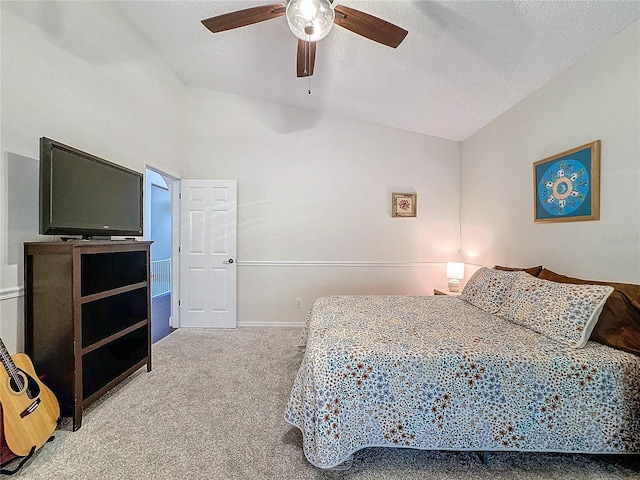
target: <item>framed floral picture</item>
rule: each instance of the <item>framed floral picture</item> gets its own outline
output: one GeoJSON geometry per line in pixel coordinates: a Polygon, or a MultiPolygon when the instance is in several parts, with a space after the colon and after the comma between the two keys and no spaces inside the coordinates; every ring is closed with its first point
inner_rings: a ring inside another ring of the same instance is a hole
{"type": "Polygon", "coordinates": [[[392,193],[392,217],[417,217],[417,194],[412,194],[392,193]]]}
{"type": "Polygon", "coordinates": [[[534,222],[539,223],[599,220],[600,214],[600,139],[590,143],[533,163],[534,199],[534,222]]]}

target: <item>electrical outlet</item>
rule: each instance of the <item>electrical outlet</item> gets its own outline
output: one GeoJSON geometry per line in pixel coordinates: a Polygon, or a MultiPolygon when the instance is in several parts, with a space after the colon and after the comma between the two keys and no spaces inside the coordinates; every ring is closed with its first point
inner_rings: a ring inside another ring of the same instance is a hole
{"type": "Polygon", "coordinates": [[[296,308],[301,308],[302,306],[302,298],[296,298],[296,308]]]}

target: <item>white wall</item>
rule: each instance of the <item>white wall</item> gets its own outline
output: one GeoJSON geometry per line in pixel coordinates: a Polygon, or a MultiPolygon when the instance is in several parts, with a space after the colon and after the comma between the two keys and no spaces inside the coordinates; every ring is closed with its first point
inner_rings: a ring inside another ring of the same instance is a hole
{"type": "Polygon", "coordinates": [[[458,258],[459,144],[425,136],[253,100],[190,88],[184,104],[185,87],[108,2],[2,2],[2,68],[1,191],[2,271],[0,287],[0,334],[11,351],[21,351],[24,339],[22,309],[22,241],[41,240],[37,233],[38,137],[46,136],[142,172],[146,164],[190,177],[235,178],[239,179],[239,323],[288,324],[302,322],[313,297],[329,293],[424,293],[444,284],[444,261],[458,258]],[[417,192],[418,218],[391,219],[391,192],[417,192]],[[294,308],[297,297],[304,298],[302,309],[294,308]]]}
{"type": "Polygon", "coordinates": [[[38,235],[38,171],[39,137],[46,136],[141,172],[147,161],[179,172],[184,112],[183,84],[130,26],[112,2],[13,2],[1,1],[1,58],[0,217],[0,334],[11,353],[23,349],[22,241],[46,239],[38,235]]]}
{"type": "Polygon", "coordinates": [[[583,278],[640,283],[640,22],[636,22],[510,110],[463,142],[462,154],[463,240],[467,261],[479,264],[499,263],[523,266],[542,264],[553,271],[583,278]],[[546,158],[597,139],[601,139],[601,215],[599,221],[541,224],[533,223],[532,165],[535,161],[546,158]]]}
{"type": "Polygon", "coordinates": [[[2,2],[1,44],[0,247],[0,334],[11,351],[23,349],[21,243],[37,239],[37,195],[38,137],[47,136],[142,172],[147,163],[187,177],[236,178],[239,186],[238,309],[240,324],[295,324],[303,321],[313,297],[336,293],[427,293],[446,282],[444,261],[458,259],[459,172],[463,171],[463,248],[466,260],[478,264],[506,263],[524,265],[542,263],[555,270],[572,275],[640,283],[640,185],[638,22],[463,143],[461,164],[459,143],[241,97],[185,87],[109,2],[2,2]],[[602,139],[602,192],[600,221],[545,225],[532,223],[532,162],[596,139],[602,139]],[[391,192],[417,192],[418,218],[391,219],[391,192]],[[295,309],[295,298],[303,298],[303,307],[295,309]]]}
{"type": "Polygon", "coordinates": [[[446,284],[444,261],[458,258],[459,143],[333,116],[329,117],[305,110],[189,87],[187,91],[185,157],[182,174],[187,178],[236,178],[238,182],[238,319],[240,324],[264,323],[281,324],[303,322],[308,308],[315,297],[329,293],[430,293],[434,287],[446,284]],[[391,192],[416,192],[418,197],[418,218],[391,218],[391,192]],[[295,298],[303,298],[303,308],[295,309],[295,298]]]}

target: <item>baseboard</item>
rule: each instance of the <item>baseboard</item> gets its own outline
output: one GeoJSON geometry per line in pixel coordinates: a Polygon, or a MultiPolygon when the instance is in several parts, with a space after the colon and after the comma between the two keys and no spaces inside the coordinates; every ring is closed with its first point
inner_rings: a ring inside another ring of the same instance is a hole
{"type": "Polygon", "coordinates": [[[237,322],[237,327],[280,327],[303,328],[307,322],[254,322],[248,321],[250,322],[237,322]]]}

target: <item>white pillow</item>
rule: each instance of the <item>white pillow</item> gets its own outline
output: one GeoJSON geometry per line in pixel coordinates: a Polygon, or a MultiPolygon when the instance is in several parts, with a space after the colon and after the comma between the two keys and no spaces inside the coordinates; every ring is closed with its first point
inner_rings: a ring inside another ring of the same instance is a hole
{"type": "Polygon", "coordinates": [[[523,272],[516,272],[517,276],[508,296],[496,314],[515,323],[529,328],[550,338],[573,348],[583,348],[587,342],[607,299],[614,289],[610,286],[598,285],[583,285],[559,283],[534,277],[523,272]]]}
{"type": "Polygon", "coordinates": [[[474,273],[465,286],[460,298],[489,313],[496,313],[499,309],[511,290],[511,286],[516,278],[515,272],[491,269],[492,268],[482,267],[474,273]]]}

